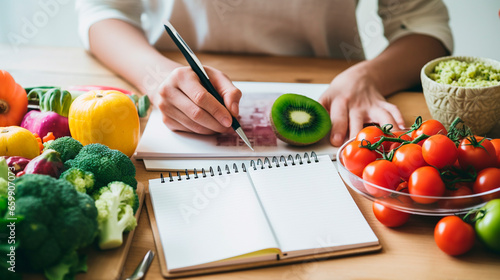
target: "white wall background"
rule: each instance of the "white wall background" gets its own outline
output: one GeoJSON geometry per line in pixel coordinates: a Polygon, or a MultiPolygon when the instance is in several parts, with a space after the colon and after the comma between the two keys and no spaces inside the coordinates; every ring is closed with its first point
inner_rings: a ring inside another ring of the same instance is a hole
{"type": "MultiPolygon", "coordinates": [[[[0,0],[0,43],[7,43],[14,49],[20,46],[38,45],[43,46],[81,46],[77,32],[76,16],[74,10],[74,0],[0,0]]],[[[466,55],[486,57],[500,60],[500,0],[444,0],[449,10],[451,19],[450,24],[454,35],[456,55],[466,55]]],[[[376,13],[377,0],[360,0],[357,13],[361,39],[365,48],[366,58],[372,58],[385,48],[387,41],[382,37],[383,32],[380,21],[376,13]]]]}
{"type": "MultiPolygon", "coordinates": [[[[454,42],[455,46],[454,55],[463,55],[485,57],[500,60],[500,0],[443,0],[447,7],[450,17],[450,24],[454,38],[454,42]]],[[[381,26],[381,22],[376,13],[377,1],[373,0],[361,0],[357,12],[360,35],[362,41],[365,49],[366,58],[372,58],[387,46],[387,41],[383,36],[383,31],[381,26]],[[376,21],[378,25],[374,24],[376,21]]]]}

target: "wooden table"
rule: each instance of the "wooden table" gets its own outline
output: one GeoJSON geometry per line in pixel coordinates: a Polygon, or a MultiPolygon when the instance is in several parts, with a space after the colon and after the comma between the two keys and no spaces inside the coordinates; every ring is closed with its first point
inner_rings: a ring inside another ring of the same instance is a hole
{"type": "MultiPolygon", "coordinates": [[[[434,243],[433,230],[439,217],[412,216],[408,224],[401,228],[395,229],[386,228],[376,220],[371,210],[371,202],[353,193],[355,200],[381,242],[383,249],[378,253],[339,258],[316,262],[311,262],[196,277],[192,279],[500,279],[500,256],[487,251],[478,243],[472,251],[461,257],[450,257],[441,252],[434,243]]],[[[57,48],[53,47],[25,48],[16,52],[9,45],[0,45],[0,68],[9,71],[22,86],[57,85],[63,86],[88,84],[120,87],[129,90],[135,90],[132,86],[115,75],[104,67],[80,48],[57,48]]],[[[232,80],[241,81],[328,83],[336,75],[353,63],[328,59],[256,56],[200,54],[201,61],[226,73],[232,80]]],[[[155,248],[147,212],[144,207],[141,214],[140,221],[124,269],[123,276],[129,276],[148,250],[155,248]]],[[[417,92],[402,92],[389,97],[389,101],[399,106],[405,118],[406,124],[410,125],[419,114],[425,119],[431,118],[422,94],[417,92]]],[[[135,161],[138,180],[146,185],[149,179],[159,177],[159,172],[147,172],[141,161],[135,161]]],[[[162,279],[159,269],[158,258],[155,259],[145,279],[162,279]]],[[[180,53],[169,53],[165,55],[185,64],[184,60],[180,53]]],[[[141,125],[143,130],[146,120],[142,120],[141,125]]],[[[84,279],[86,275],[80,275],[78,279],[84,279]]]]}

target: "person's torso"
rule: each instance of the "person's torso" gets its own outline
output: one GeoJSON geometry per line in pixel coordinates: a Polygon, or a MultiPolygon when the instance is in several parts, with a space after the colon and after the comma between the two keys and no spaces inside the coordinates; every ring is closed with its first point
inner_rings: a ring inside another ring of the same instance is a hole
{"type": "MultiPolygon", "coordinates": [[[[345,59],[364,59],[364,54],[358,32],[355,13],[357,0],[257,0],[250,1],[238,0],[171,0],[169,1],[148,1],[155,4],[145,9],[160,9],[164,11],[157,19],[147,18],[143,21],[151,42],[160,50],[173,50],[177,48],[162,28],[157,27],[156,22],[166,19],[170,21],[190,47],[195,51],[289,55],[329,57],[345,59]],[[147,25],[155,24],[154,28],[147,25]]],[[[146,11],[145,15],[150,14],[146,11]]]]}

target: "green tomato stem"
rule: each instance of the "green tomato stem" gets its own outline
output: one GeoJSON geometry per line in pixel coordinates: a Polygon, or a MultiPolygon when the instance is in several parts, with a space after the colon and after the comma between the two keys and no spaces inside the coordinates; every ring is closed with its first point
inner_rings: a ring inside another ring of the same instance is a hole
{"type": "Polygon", "coordinates": [[[474,224],[475,223],[483,218],[486,212],[486,210],[484,209],[473,209],[469,211],[462,219],[465,222],[470,224],[474,224]]]}

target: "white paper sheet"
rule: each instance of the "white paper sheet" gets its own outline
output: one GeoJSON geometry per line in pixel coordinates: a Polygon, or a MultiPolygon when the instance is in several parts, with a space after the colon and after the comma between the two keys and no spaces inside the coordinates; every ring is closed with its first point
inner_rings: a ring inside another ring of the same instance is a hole
{"type": "Polygon", "coordinates": [[[224,176],[218,176],[177,181],[170,183],[167,178],[165,183],[160,183],[159,179],[150,181],[149,187],[160,237],[169,270],[172,270],[209,263],[268,248],[278,248],[277,244],[265,217],[246,173],[240,172],[224,176]]]}
{"type": "Polygon", "coordinates": [[[378,244],[378,240],[343,183],[334,165],[327,156],[320,156],[318,162],[305,163],[301,165],[283,167],[249,169],[249,174],[282,251],[288,253],[288,257],[359,247],[378,244]]]}

